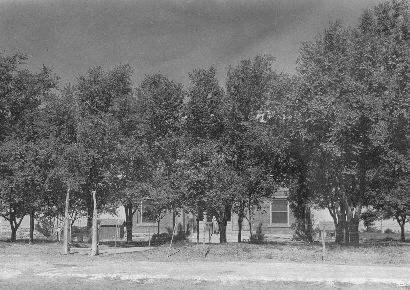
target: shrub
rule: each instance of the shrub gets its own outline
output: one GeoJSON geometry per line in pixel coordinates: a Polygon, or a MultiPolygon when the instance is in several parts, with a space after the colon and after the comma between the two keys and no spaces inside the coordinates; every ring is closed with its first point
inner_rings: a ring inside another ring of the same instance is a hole
{"type": "Polygon", "coordinates": [[[262,231],[262,223],[259,223],[256,229],[256,233],[251,235],[250,239],[250,243],[259,244],[263,243],[264,239],[264,235],[262,231]]]}
{"type": "Polygon", "coordinates": [[[393,234],[394,233],[393,230],[392,230],[388,228],[383,232],[386,234],[393,234]]]}
{"type": "Polygon", "coordinates": [[[153,234],[151,238],[151,244],[163,244],[171,241],[171,235],[167,233],[161,233],[159,234],[153,234]]]}

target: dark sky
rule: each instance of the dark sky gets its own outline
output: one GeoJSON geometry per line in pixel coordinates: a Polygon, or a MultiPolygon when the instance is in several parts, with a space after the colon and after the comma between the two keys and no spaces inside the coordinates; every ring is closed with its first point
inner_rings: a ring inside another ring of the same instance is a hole
{"type": "Polygon", "coordinates": [[[139,82],[147,73],[160,72],[177,81],[187,83],[187,74],[194,68],[216,65],[218,69],[220,78],[224,75],[229,64],[234,64],[243,58],[251,57],[260,53],[266,53],[277,57],[276,70],[294,73],[300,43],[311,39],[328,25],[330,21],[339,20],[350,26],[355,25],[364,8],[375,6],[380,0],[205,0],[147,0],[137,1],[115,0],[110,1],[94,0],[72,1],[18,0],[8,1],[0,0],[0,50],[7,53],[18,51],[24,52],[30,56],[30,67],[37,69],[43,64],[53,68],[63,81],[71,81],[79,74],[84,74],[90,66],[101,65],[107,69],[121,63],[128,63],[135,69],[135,81],[139,82]]]}

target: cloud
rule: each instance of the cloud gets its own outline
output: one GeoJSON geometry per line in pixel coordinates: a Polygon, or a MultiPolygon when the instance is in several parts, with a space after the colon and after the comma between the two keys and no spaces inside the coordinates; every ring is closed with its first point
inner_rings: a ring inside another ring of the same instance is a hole
{"type": "Polygon", "coordinates": [[[85,73],[90,66],[101,65],[108,68],[121,63],[129,63],[136,69],[136,81],[140,81],[144,74],[160,71],[179,81],[186,82],[188,72],[197,67],[216,65],[222,74],[226,66],[244,57],[249,57],[259,53],[272,53],[278,60],[278,67],[286,71],[293,71],[300,41],[309,39],[326,26],[331,19],[342,18],[349,24],[355,21],[363,8],[377,1],[356,1],[350,0],[341,1],[309,0],[257,0],[253,1],[231,0],[186,1],[182,0],[104,1],[41,1],[0,1],[0,49],[9,52],[19,50],[30,55],[32,66],[37,67],[43,64],[50,66],[66,81],[71,80],[79,73],[85,73]]]}

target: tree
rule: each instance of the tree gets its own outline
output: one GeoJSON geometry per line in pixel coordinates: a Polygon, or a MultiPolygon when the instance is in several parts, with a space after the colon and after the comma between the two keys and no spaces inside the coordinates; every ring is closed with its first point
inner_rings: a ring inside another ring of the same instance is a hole
{"type": "Polygon", "coordinates": [[[372,195],[375,208],[381,211],[385,218],[394,218],[398,223],[401,229],[401,241],[405,241],[405,236],[404,227],[406,223],[410,218],[410,196],[409,191],[410,187],[410,156],[409,152],[410,144],[409,136],[410,129],[408,116],[406,119],[406,114],[400,114],[391,120],[388,132],[388,136],[381,164],[374,176],[372,187],[373,189],[372,195]]]}
{"type": "Polygon", "coordinates": [[[375,210],[371,208],[366,208],[368,209],[361,214],[361,219],[363,220],[363,224],[366,229],[366,231],[370,231],[374,225],[375,221],[381,218],[380,212],[375,210]]]}
{"type": "MultiPolygon", "coordinates": [[[[204,173],[209,171],[210,148],[216,148],[224,142],[222,140],[226,131],[226,101],[224,97],[224,91],[220,86],[216,77],[216,70],[213,66],[207,69],[198,69],[189,74],[191,84],[188,90],[188,101],[185,108],[185,124],[184,122],[185,135],[186,153],[183,158],[184,159],[182,169],[185,182],[183,186],[185,193],[184,201],[187,208],[195,214],[197,222],[197,229],[199,226],[199,221],[204,211],[208,210],[208,214],[214,213],[217,216],[218,222],[222,228],[220,238],[220,242],[226,242],[226,219],[230,214],[232,209],[233,201],[232,197],[227,193],[227,197],[220,197],[224,199],[223,213],[220,208],[214,210],[212,201],[208,198],[214,185],[209,181],[210,176],[204,173]]],[[[199,242],[199,228],[196,235],[199,242]]]]}
{"type": "Polygon", "coordinates": [[[117,147],[115,166],[115,171],[118,175],[114,177],[117,190],[119,190],[119,197],[124,207],[125,211],[126,221],[127,242],[132,242],[132,235],[133,217],[138,208],[138,204],[143,200],[149,196],[149,191],[150,187],[149,183],[152,173],[152,167],[148,149],[137,139],[130,137],[123,140],[122,144],[117,147]]]}
{"type": "Polygon", "coordinates": [[[114,170],[119,146],[127,138],[127,134],[131,131],[132,119],[128,119],[127,110],[128,101],[132,96],[131,79],[132,69],[127,65],[121,65],[107,72],[100,67],[91,68],[86,76],[79,76],[73,92],[77,101],[78,110],[77,129],[77,139],[86,152],[87,158],[86,164],[87,172],[84,184],[81,189],[88,214],[88,227],[91,228],[93,205],[92,192],[96,190],[98,209],[114,211],[120,198],[115,194],[117,176],[122,173],[114,170]]]}
{"type": "Polygon", "coordinates": [[[31,230],[30,237],[32,242],[34,225],[33,221],[34,213],[41,203],[41,194],[43,190],[44,179],[43,162],[46,162],[43,138],[41,127],[41,113],[41,104],[52,92],[56,87],[57,79],[48,68],[44,67],[37,75],[21,67],[27,58],[19,53],[11,56],[0,55],[0,110],[1,128],[0,137],[1,187],[0,191],[1,215],[10,222],[11,230],[11,240],[16,242],[16,232],[26,214],[30,213],[31,219],[31,230]]]}
{"type": "MultiPolygon", "coordinates": [[[[386,62],[394,53],[385,47],[386,40],[382,40],[384,32],[379,33],[376,23],[381,24],[386,21],[380,12],[387,8],[382,5],[375,8],[374,13],[368,11],[363,15],[358,29],[343,29],[339,23],[333,24],[313,42],[305,43],[302,47],[298,70],[302,78],[302,90],[306,121],[306,130],[314,145],[313,159],[310,165],[310,186],[315,192],[316,202],[322,207],[327,207],[335,222],[337,242],[358,242],[358,226],[362,208],[369,203],[370,186],[374,173],[381,161],[381,155],[384,149],[382,144],[386,141],[386,116],[390,116],[389,103],[395,94],[388,82],[394,79],[391,74],[392,70],[386,62]],[[373,21],[373,17],[378,18],[374,23],[375,30],[369,28],[369,21],[373,21]]],[[[391,27],[391,32],[396,28],[391,27]]]]}
{"type": "Polygon", "coordinates": [[[222,143],[211,140],[195,144],[187,150],[184,159],[182,169],[183,174],[181,178],[183,185],[180,187],[184,188],[184,199],[188,207],[199,215],[200,210],[205,210],[209,216],[215,216],[220,230],[220,243],[224,243],[227,241],[226,236],[226,230],[227,222],[231,214],[232,206],[238,192],[242,189],[240,176],[237,173],[232,165],[234,156],[230,148],[222,143]]]}
{"type": "Polygon", "coordinates": [[[138,137],[142,145],[148,153],[149,159],[149,173],[145,181],[145,185],[147,196],[142,196],[140,201],[147,199],[156,206],[155,213],[158,224],[158,230],[160,221],[166,211],[172,211],[175,213],[180,206],[179,191],[177,181],[173,178],[177,170],[176,164],[180,157],[181,150],[184,146],[181,138],[182,112],[184,93],[182,85],[171,81],[161,74],[147,75],[138,89],[137,96],[138,137]]]}
{"type": "Polygon", "coordinates": [[[235,201],[234,209],[238,216],[238,242],[242,241],[241,236],[242,223],[248,211],[250,231],[252,235],[251,217],[253,208],[258,208],[263,199],[273,196],[276,188],[285,185],[288,178],[286,166],[282,166],[278,160],[284,161],[285,149],[287,144],[285,131],[290,132],[287,128],[287,119],[282,120],[285,115],[284,102],[292,89],[290,79],[287,75],[277,74],[272,67],[274,59],[270,56],[259,55],[252,59],[242,60],[237,66],[229,68],[226,81],[228,110],[228,123],[226,132],[225,141],[233,146],[237,157],[234,166],[237,173],[241,176],[243,188],[242,195],[238,195],[235,201]]]}
{"type": "Polygon", "coordinates": [[[409,73],[410,69],[409,48],[410,36],[409,32],[410,24],[410,7],[408,1],[392,1],[380,4],[371,11],[367,11],[363,16],[360,28],[362,32],[377,49],[380,69],[378,80],[383,85],[384,93],[388,106],[383,119],[384,125],[380,131],[386,138],[382,140],[383,150],[380,167],[374,172],[372,197],[376,207],[384,213],[386,217],[394,217],[401,227],[401,240],[405,241],[404,226],[408,219],[409,211],[409,140],[410,121],[409,117],[410,109],[408,101],[409,87],[409,73]]]}

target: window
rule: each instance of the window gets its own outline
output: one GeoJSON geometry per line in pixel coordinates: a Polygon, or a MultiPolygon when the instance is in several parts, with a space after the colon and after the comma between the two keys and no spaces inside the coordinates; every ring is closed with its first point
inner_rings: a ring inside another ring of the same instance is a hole
{"type": "Polygon", "coordinates": [[[288,203],[286,199],[276,199],[271,202],[271,224],[288,224],[288,203]]]}

